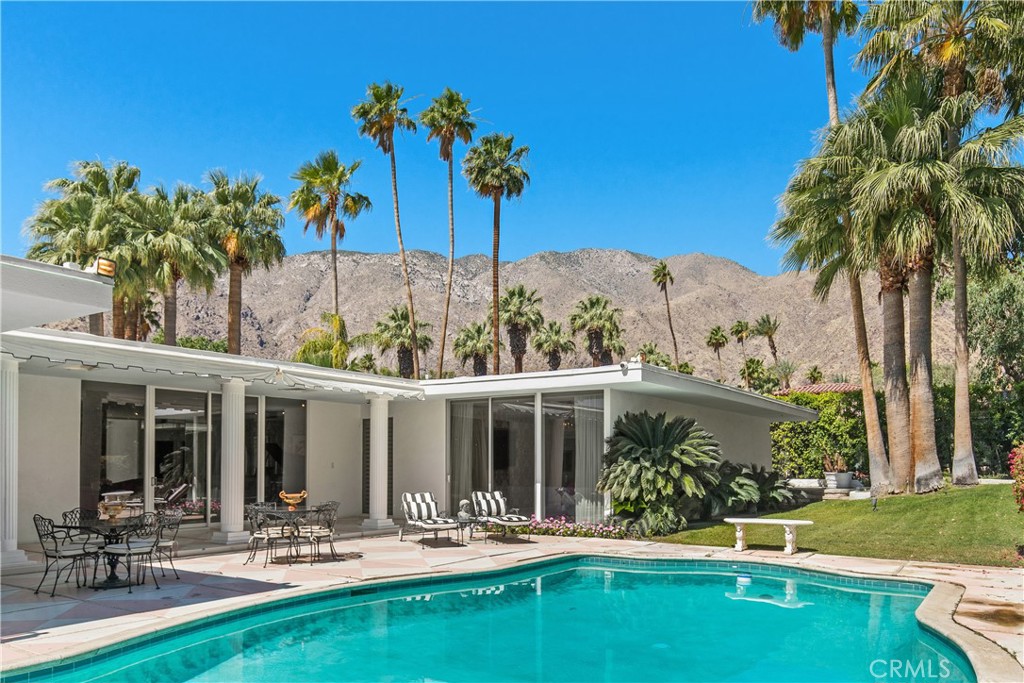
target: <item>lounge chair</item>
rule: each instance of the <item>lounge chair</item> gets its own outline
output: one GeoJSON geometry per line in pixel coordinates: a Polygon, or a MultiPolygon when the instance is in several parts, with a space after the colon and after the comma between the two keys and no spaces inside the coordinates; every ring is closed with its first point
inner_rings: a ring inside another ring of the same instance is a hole
{"type": "Polygon", "coordinates": [[[418,531],[424,536],[432,531],[436,540],[439,531],[445,531],[450,539],[450,531],[459,529],[459,522],[438,511],[437,502],[432,492],[422,492],[413,494],[403,493],[401,499],[406,522],[400,529],[399,535],[400,541],[404,539],[405,532],[418,531]]]}
{"type": "Polygon", "coordinates": [[[190,488],[190,484],[186,483],[182,483],[167,494],[166,497],[156,497],[154,500],[154,508],[159,511],[176,504],[184,498],[190,488]]]}
{"type": "Polygon", "coordinates": [[[486,526],[491,525],[501,527],[503,536],[507,534],[510,528],[526,527],[528,540],[530,537],[530,526],[531,518],[518,514],[518,508],[509,508],[506,500],[500,491],[489,492],[485,491],[473,491],[471,496],[478,522],[486,526]]]}

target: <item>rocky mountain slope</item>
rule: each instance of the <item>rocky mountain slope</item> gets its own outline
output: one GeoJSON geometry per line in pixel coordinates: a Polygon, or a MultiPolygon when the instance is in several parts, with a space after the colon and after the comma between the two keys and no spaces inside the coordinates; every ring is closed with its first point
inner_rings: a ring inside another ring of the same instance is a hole
{"type": "MultiPolygon", "coordinates": [[[[842,373],[856,382],[856,356],[850,323],[849,298],[845,285],[837,286],[826,304],[819,303],[811,293],[813,277],[807,273],[763,277],[728,259],[697,253],[666,258],[676,281],[669,292],[681,360],[689,360],[700,376],[717,377],[717,358],[704,342],[710,329],[717,324],[727,328],[738,319],[753,321],[765,312],[779,318],[781,325],[777,341],[780,357],[796,362],[801,376],[812,365],[818,365],[828,378],[842,373]]],[[[583,249],[567,253],[541,252],[519,261],[501,264],[502,287],[522,283],[542,294],[544,318],[562,321],[564,327],[574,303],[588,294],[606,295],[622,310],[627,348],[631,354],[642,342],[654,340],[662,350],[672,355],[663,297],[651,280],[654,257],[620,250],[583,249]]],[[[296,350],[302,331],[318,325],[320,313],[332,308],[330,252],[313,252],[288,256],[282,265],[270,271],[256,271],[244,281],[242,350],[245,355],[286,359],[296,350]]],[[[341,311],[351,335],[366,332],[389,307],[406,301],[397,254],[339,253],[341,311]]],[[[467,374],[451,356],[451,340],[461,326],[484,318],[490,298],[490,259],[481,254],[457,259],[445,368],[467,374]]],[[[436,253],[416,251],[408,254],[418,319],[433,324],[432,335],[437,342],[443,308],[446,258],[436,253]]],[[[183,290],[179,297],[179,334],[223,338],[226,333],[227,282],[222,276],[210,296],[183,290]]],[[[873,359],[881,360],[881,310],[877,302],[878,278],[867,276],[863,285],[873,359]]],[[[944,306],[935,311],[934,346],[936,363],[952,362],[952,313],[944,306]]],[[[721,354],[731,382],[736,382],[743,357],[739,345],[732,341],[721,354]]],[[[754,338],[747,343],[747,354],[770,360],[766,340],[754,338]]],[[[546,368],[542,357],[531,353],[526,360],[527,371],[546,368]]],[[[563,368],[590,364],[585,354],[563,360],[563,368]]],[[[436,345],[424,368],[436,369],[436,345]]],[[[503,371],[511,370],[511,358],[503,362],[503,371]]],[[[394,364],[393,354],[385,356],[385,362],[394,364]]]]}

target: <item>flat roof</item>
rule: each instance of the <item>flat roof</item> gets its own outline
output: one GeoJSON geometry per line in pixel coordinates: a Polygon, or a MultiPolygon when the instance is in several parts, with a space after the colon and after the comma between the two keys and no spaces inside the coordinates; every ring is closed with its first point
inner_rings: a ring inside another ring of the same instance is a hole
{"type": "Polygon", "coordinates": [[[0,331],[5,332],[107,311],[111,310],[113,279],[77,270],[6,255],[0,255],[0,331]]]}

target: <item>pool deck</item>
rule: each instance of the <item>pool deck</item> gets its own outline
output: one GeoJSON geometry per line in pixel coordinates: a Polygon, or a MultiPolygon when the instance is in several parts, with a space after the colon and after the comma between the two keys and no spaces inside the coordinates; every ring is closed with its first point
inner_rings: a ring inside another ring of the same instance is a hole
{"type": "Polygon", "coordinates": [[[543,537],[466,542],[399,540],[396,535],[335,541],[341,560],[262,566],[262,552],[257,562],[243,566],[247,553],[239,551],[200,554],[176,559],[180,581],[169,570],[158,591],[150,580],[129,595],[126,589],[96,591],[61,582],[53,599],[47,590],[33,594],[41,572],[0,576],[0,670],[4,671],[63,658],[186,621],[245,606],[355,583],[421,575],[482,571],[565,554],[604,554],[635,558],[701,558],[754,561],[867,576],[923,580],[942,583],[919,611],[919,617],[954,638],[969,654],[982,680],[1024,680],[1024,569],[843,557],[808,552],[787,556],[777,550],[755,549],[740,553],[725,548],[636,541],[543,537]],[[978,668],[979,657],[987,663],[978,668]]]}

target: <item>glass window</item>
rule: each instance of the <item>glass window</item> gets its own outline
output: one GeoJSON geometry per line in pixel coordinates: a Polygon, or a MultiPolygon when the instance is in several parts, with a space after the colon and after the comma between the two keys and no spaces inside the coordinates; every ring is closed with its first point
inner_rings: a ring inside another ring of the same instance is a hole
{"type": "Polygon", "coordinates": [[[266,401],[265,486],[265,501],[278,501],[280,491],[298,492],[306,489],[306,409],[304,401],[267,397],[266,401]]]}
{"type": "Polygon", "coordinates": [[[603,517],[603,497],[596,492],[604,447],[603,422],[603,396],[599,392],[590,394],[544,395],[542,399],[543,413],[544,475],[544,516],[562,516],[582,522],[599,522],[603,517]]]}
{"type": "Polygon", "coordinates": [[[208,419],[207,412],[207,393],[157,389],[155,393],[154,420],[155,433],[154,437],[155,473],[154,496],[164,498],[184,484],[188,486],[185,496],[170,504],[171,508],[181,509],[185,514],[184,521],[205,522],[210,498],[206,472],[208,419]]]}
{"type": "Polygon", "coordinates": [[[145,430],[145,387],[139,386],[83,381],[80,459],[80,507],[95,510],[103,492],[118,490],[132,491],[140,499],[144,490],[145,430]]]}
{"type": "Polygon", "coordinates": [[[450,402],[450,504],[448,508],[453,514],[458,511],[460,500],[470,500],[472,490],[485,490],[489,489],[488,478],[488,447],[489,400],[479,400],[455,401],[450,402]]]}
{"type": "Polygon", "coordinates": [[[493,490],[502,492],[512,507],[518,507],[523,515],[534,512],[534,451],[535,409],[533,396],[496,399],[492,399],[492,446],[493,490]]]}

